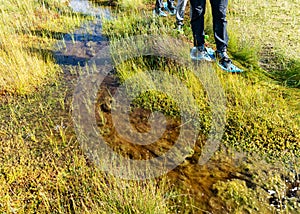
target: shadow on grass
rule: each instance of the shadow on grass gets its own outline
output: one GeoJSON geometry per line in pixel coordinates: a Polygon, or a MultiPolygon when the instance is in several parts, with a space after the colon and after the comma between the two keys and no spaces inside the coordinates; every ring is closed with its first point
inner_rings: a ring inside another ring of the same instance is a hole
{"type": "Polygon", "coordinates": [[[263,76],[270,78],[275,81],[276,84],[286,87],[291,88],[300,88],[300,61],[295,59],[288,59],[280,54],[272,47],[266,46],[261,48],[257,45],[246,44],[242,45],[236,42],[237,40],[233,35],[233,41],[230,41],[229,50],[234,60],[238,61],[242,65],[247,68],[253,71],[261,77],[259,78],[264,78],[263,76]]]}
{"type": "Polygon", "coordinates": [[[118,2],[117,0],[91,0],[92,3],[98,6],[117,6],[118,2]]]}
{"type": "Polygon", "coordinates": [[[287,59],[279,54],[271,51],[271,52],[266,55],[268,56],[263,57],[263,58],[260,63],[261,67],[267,71],[267,76],[268,76],[280,84],[286,87],[293,88],[300,88],[300,61],[295,59],[287,59]]]}
{"type": "Polygon", "coordinates": [[[61,32],[50,31],[46,29],[42,29],[40,30],[32,30],[31,33],[32,34],[36,36],[42,37],[43,38],[47,38],[59,40],[63,39],[64,36],[68,34],[65,34],[67,33],[61,32]]]}
{"type": "Polygon", "coordinates": [[[28,51],[33,54],[36,55],[37,55],[45,62],[53,61],[58,64],[62,66],[62,65],[79,66],[85,66],[86,62],[91,58],[89,57],[80,57],[75,55],[67,54],[66,54],[62,52],[55,52],[55,54],[52,50],[44,49],[32,48],[28,48],[28,51]]]}
{"type": "Polygon", "coordinates": [[[270,71],[269,74],[271,78],[277,81],[282,85],[292,88],[300,88],[300,61],[296,60],[292,60],[285,63],[283,63],[283,69],[273,70],[275,71],[270,71]]]}
{"type": "Polygon", "coordinates": [[[90,34],[84,33],[77,33],[69,34],[62,32],[49,31],[49,30],[44,29],[42,30],[37,30],[31,31],[32,34],[43,38],[47,38],[59,40],[70,41],[85,41],[87,40],[95,42],[100,42],[105,40],[103,36],[101,35],[90,34]]]}

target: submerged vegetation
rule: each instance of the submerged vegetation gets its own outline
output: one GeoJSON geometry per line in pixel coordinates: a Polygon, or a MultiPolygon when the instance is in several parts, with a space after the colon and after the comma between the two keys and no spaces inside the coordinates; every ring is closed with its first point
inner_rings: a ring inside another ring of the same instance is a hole
{"type": "MultiPolygon", "coordinates": [[[[275,213],[276,209],[290,213],[300,213],[300,190],[290,191],[299,186],[300,174],[299,158],[300,152],[299,142],[300,98],[300,49],[298,41],[299,23],[299,4],[294,0],[284,2],[270,1],[263,3],[257,0],[230,0],[228,16],[230,42],[229,49],[232,59],[246,71],[240,75],[221,72],[214,64],[213,69],[220,81],[226,96],[226,123],[221,148],[206,166],[199,166],[196,162],[211,126],[211,108],[208,95],[195,74],[189,69],[166,57],[151,56],[134,58],[116,65],[115,73],[117,77],[118,84],[122,84],[135,75],[155,70],[164,72],[182,82],[189,90],[194,98],[199,110],[197,126],[201,132],[197,140],[194,153],[181,165],[167,175],[155,180],[139,181],[129,181],[120,179],[103,172],[84,154],[75,135],[72,117],[72,98],[74,86],[77,82],[78,72],[76,66],[64,67],[64,74],[53,56],[54,44],[84,22],[94,18],[72,12],[66,2],[58,0],[23,0],[6,0],[0,6],[0,122],[0,212],[7,213],[55,212],[60,213],[207,213],[214,211],[221,213],[275,213]]],[[[113,45],[125,38],[138,35],[155,35],[161,37],[171,37],[186,44],[185,50],[178,50],[188,57],[189,49],[192,45],[192,35],[189,23],[189,6],[186,10],[186,17],[183,35],[174,30],[175,17],[159,18],[151,16],[154,2],[147,0],[129,0],[111,1],[93,0],[92,2],[102,5],[114,2],[116,6],[112,8],[112,19],[103,19],[103,33],[109,37],[113,55],[118,53],[118,47],[113,45]]],[[[148,110],[162,112],[169,118],[178,118],[180,111],[179,107],[189,102],[183,94],[179,104],[162,92],[148,90],[135,98],[132,106],[148,110]]],[[[140,149],[111,136],[109,107],[104,108],[99,105],[98,120],[100,132],[117,145],[112,145],[131,157],[137,158],[150,151],[151,155],[160,154],[167,146],[159,149],[148,146],[149,150],[140,149]]],[[[210,35],[208,42],[210,46],[214,47],[209,7],[206,17],[206,33],[210,35]]],[[[137,86],[142,87],[146,85],[144,80],[134,79],[137,86]]],[[[166,89],[172,89],[172,81],[163,83],[166,89]]]]}
{"type": "MultiPolygon", "coordinates": [[[[258,38],[248,38],[246,37],[254,34],[241,31],[237,31],[234,27],[229,29],[231,38],[229,48],[234,60],[241,64],[247,72],[240,75],[232,75],[216,71],[225,91],[227,99],[227,120],[226,131],[223,139],[226,144],[235,146],[238,149],[242,149],[249,152],[259,152],[271,156],[278,157],[282,155],[286,157],[286,152],[299,155],[299,141],[300,137],[299,126],[299,104],[298,102],[300,93],[295,84],[287,85],[275,80],[275,73],[279,74],[280,70],[266,71],[260,67],[260,53],[264,53],[264,45],[258,38]]],[[[106,21],[104,27],[104,31],[109,37],[113,46],[114,41],[118,42],[124,38],[136,35],[153,35],[159,37],[164,37],[164,35],[172,35],[179,40],[184,40],[187,44],[191,44],[191,33],[188,27],[185,28],[186,37],[175,32],[173,28],[174,24],[174,19],[162,19],[154,18],[150,15],[132,11],[128,12],[125,11],[118,15],[118,19],[106,21]]],[[[174,64],[165,60],[157,60],[150,58],[141,63],[140,60],[133,60],[124,65],[120,65],[117,70],[120,79],[124,81],[135,73],[151,70],[163,70],[179,77],[189,87],[200,106],[206,106],[202,86],[183,68],[174,64]]],[[[295,71],[299,74],[298,68],[290,67],[287,71],[283,71],[281,77],[296,81],[295,71]]],[[[207,32],[211,32],[211,18],[207,16],[206,20],[207,32]]],[[[248,26],[248,30],[256,31],[254,26],[248,26]]],[[[232,21],[237,12],[228,16],[232,21]]],[[[147,106],[145,97],[140,105],[147,106]]],[[[239,5],[234,4],[230,9],[234,10],[239,5]]],[[[173,44],[164,44],[169,48],[173,44]]],[[[171,109],[164,109],[170,114],[171,109]]],[[[202,110],[204,115],[209,113],[202,110]]],[[[236,26],[233,20],[231,25],[236,26]]],[[[118,47],[114,50],[118,52],[118,47]]],[[[183,51],[178,48],[178,52],[183,51]]],[[[291,60],[288,57],[287,62],[291,60]]],[[[185,50],[184,53],[189,54],[185,50]]]]}

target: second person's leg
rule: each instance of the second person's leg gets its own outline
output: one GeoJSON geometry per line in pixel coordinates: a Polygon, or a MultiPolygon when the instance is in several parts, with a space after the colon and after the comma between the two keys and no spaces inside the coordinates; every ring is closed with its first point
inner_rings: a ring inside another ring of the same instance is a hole
{"type": "Polygon", "coordinates": [[[166,10],[168,11],[170,15],[175,15],[176,11],[176,8],[174,4],[174,0],[167,0],[167,6],[166,10]]]}
{"type": "Polygon", "coordinates": [[[156,0],[155,9],[157,11],[162,8],[163,8],[163,0],[156,0]]]}
{"type": "Polygon", "coordinates": [[[164,8],[163,4],[163,0],[156,0],[154,12],[153,10],[153,14],[156,16],[160,16],[165,17],[168,15],[166,13],[162,11],[163,6],[164,8]]]}
{"type": "Polygon", "coordinates": [[[174,0],[167,0],[167,4],[170,9],[173,8],[175,9],[174,2],[174,0]]]}
{"type": "Polygon", "coordinates": [[[177,1],[176,14],[176,22],[177,26],[183,26],[183,23],[185,10],[187,3],[188,0],[179,0],[177,1]]]}

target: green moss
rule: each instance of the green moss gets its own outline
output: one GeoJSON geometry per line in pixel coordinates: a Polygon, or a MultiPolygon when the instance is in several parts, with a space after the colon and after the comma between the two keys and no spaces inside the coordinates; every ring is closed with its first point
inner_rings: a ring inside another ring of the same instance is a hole
{"type": "Polygon", "coordinates": [[[232,213],[271,213],[272,208],[268,209],[267,200],[268,196],[266,192],[259,191],[255,191],[247,187],[246,182],[238,179],[234,179],[226,182],[220,181],[213,185],[213,190],[217,192],[217,196],[224,201],[228,210],[232,213]]]}
{"type": "MultiPolygon", "coordinates": [[[[292,154],[297,155],[299,154],[298,140],[300,135],[299,125],[297,121],[299,109],[295,101],[298,93],[287,88],[280,86],[263,72],[263,69],[259,67],[259,56],[260,46],[257,40],[249,41],[245,40],[236,32],[230,31],[231,37],[231,41],[229,47],[230,52],[235,60],[245,67],[246,73],[239,75],[230,75],[217,72],[223,86],[227,100],[227,121],[223,141],[226,145],[235,147],[236,149],[251,152],[260,152],[274,158],[282,157],[283,151],[287,151],[292,154]]],[[[133,59],[118,67],[117,72],[122,81],[127,79],[136,72],[142,72],[152,70],[160,70],[176,76],[190,89],[201,111],[199,115],[204,124],[209,124],[210,113],[206,96],[200,82],[186,69],[182,69],[175,63],[163,58],[145,58],[133,59]]],[[[170,20],[148,18],[137,12],[134,17],[122,13],[119,19],[108,21],[105,31],[111,39],[112,43],[119,40],[123,37],[155,33],[152,35],[170,34],[176,39],[178,35],[171,34],[170,24],[170,20]]],[[[149,93],[136,98],[136,103],[151,110],[164,110],[169,115],[178,116],[179,108],[174,105],[174,100],[163,98],[161,94],[153,93],[149,93]]],[[[207,133],[209,126],[204,125],[202,131],[207,133]]],[[[143,85],[142,79],[137,85],[143,85]]],[[[189,42],[188,38],[183,38],[189,42]]]]}

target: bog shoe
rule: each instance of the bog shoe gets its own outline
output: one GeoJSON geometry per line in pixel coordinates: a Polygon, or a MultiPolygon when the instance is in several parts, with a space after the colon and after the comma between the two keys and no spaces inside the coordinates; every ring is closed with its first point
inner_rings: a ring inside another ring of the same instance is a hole
{"type": "Polygon", "coordinates": [[[160,7],[159,9],[155,9],[153,10],[153,14],[154,16],[165,17],[168,15],[163,11],[162,10],[160,7]]]}
{"type": "Polygon", "coordinates": [[[212,60],[208,53],[207,53],[206,49],[203,44],[202,46],[194,47],[191,49],[190,56],[192,60],[203,61],[201,60],[211,62],[212,60]]]}

